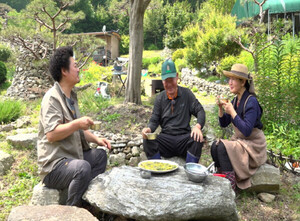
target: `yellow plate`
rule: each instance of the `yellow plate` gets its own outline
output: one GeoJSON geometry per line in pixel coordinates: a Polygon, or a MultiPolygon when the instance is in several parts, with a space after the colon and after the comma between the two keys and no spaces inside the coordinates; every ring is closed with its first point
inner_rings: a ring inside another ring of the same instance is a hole
{"type": "Polygon", "coordinates": [[[173,171],[177,169],[178,168],[178,164],[174,162],[167,160],[161,160],[157,159],[155,160],[149,160],[143,161],[138,164],[138,167],[142,169],[142,170],[149,171],[153,173],[165,173],[173,171]]]}

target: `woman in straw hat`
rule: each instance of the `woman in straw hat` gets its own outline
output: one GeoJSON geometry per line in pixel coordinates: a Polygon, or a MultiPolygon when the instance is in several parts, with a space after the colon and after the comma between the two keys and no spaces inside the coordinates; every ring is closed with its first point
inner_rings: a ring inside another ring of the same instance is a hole
{"type": "Polygon", "coordinates": [[[241,189],[245,189],[251,186],[250,177],[255,173],[259,166],[265,163],[267,158],[266,149],[266,139],[261,129],[263,126],[261,122],[262,109],[255,95],[253,81],[246,66],[242,64],[234,64],[231,69],[231,71],[224,71],[224,75],[229,78],[229,84],[230,92],[236,95],[231,102],[224,102],[217,98],[217,104],[219,108],[219,122],[221,127],[226,127],[231,123],[233,124],[234,134],[230,140],[221,139],[213,143],[211,149],[211,154],[219,173],[225,174],[230,181],[233,189],[235,190],[236,185],[241,189]]]}

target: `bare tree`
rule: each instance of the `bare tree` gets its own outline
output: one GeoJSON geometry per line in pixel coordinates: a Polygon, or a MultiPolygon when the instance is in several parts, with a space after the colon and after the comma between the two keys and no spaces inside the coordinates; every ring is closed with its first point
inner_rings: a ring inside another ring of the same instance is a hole
{"type": "Polygon", "coordinates": [[[141,104],[141,74],[142,66],[143,44],[144,46],[143,37],[143,25],[144,15],[145,11],[151,0],[130,0],[130,17],[129,28],[130,36],[129,55],[128,78],[127,77],[125,96],[125,102],[130,102],[138,104],[141,104]]]}

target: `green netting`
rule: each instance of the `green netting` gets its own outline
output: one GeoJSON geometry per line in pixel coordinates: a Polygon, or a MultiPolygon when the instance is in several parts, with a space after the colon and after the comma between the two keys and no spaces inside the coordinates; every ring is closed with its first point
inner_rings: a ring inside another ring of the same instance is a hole
{"type": "MultiPolygon", "coordinates": [[[[269,13],[272,14],[284,13],[293,12],[300,12],[300,0],[267,0],[263,6],[263,10],[269,10],[269,13]]],[[[259,14],[259,5],[255,4],[253,0],[237,0],[231,12],[232,16],[237,16],[238,21],[244,18],[254,17],[255,16],[259,14]]],[[[262,0],[258,0],[258,2],[262,2],[262,0]]]]}

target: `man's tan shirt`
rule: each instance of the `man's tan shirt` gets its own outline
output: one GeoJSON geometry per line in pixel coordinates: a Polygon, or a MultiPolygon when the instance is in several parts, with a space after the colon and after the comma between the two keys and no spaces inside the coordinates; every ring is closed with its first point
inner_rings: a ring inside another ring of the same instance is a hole
{"type": "MultiPolygon", "coordinates": [[[[66,101],[66,96],[63,92],[58,82],[55,82],[54,86],[46,93],[42,101],[40,114],[39,125],[38,141],[37,146],[39,171],[42,181],[46,175],[51,172],[54,167],[56,163],[65,158],[79,159],[83,159],[83,151],[80,133],[80,131],[75,131],[74,133],[62,140],[58,141],[52,143],[47,140],[46,134],[51,131],[52,131],[60,124],[67,123],[75,119],[66,101]]],[[[72,90],[71,98],[74,102],[75,112],[78,119],[80,116],[78,105],[77,96],[72,90]]]]}

